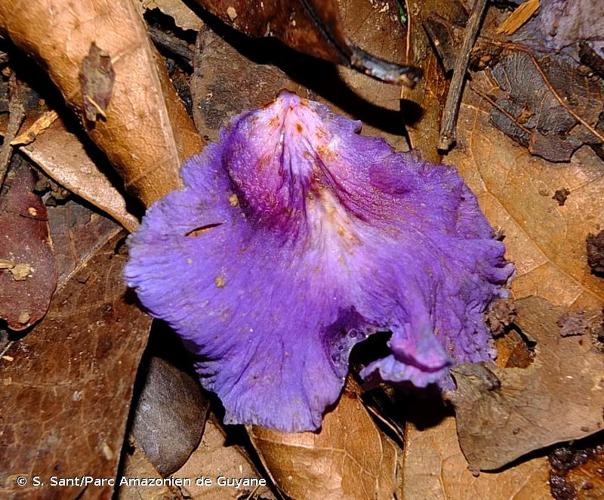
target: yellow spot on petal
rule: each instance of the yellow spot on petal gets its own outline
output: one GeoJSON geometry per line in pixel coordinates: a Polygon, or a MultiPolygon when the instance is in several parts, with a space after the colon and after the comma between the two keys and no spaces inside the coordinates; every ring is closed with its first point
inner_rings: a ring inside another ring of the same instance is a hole
{"type": "Polygon", "coordinates": [[[223,288],[225,285],[225,280],[224,276],[220,275],[216,277],[214,281],[217,288],[223,288]]]}
{"type": "Polygon", "coordinates": [[[232,207],[236,207],[239,205],[239,201],[237,196],[236,194],[232,194],[229,198],[229,202],[232,207]]]}

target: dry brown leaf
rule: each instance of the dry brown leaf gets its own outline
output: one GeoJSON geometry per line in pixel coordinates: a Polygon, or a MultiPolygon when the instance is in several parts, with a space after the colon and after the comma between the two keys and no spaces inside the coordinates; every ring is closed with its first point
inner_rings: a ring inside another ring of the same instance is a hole
{"type": "MultiPolygon", "coordinates": [[[[343,30],[351,41],[378,56],[400,64],[406,64],[405,32],[398,18],[398,7],[397,0],[338,0],[338,4],[343,30]]],[[[373,126],[375,133],[384,137],[384,132],[389,132],[386,137],[393,146],[399,150],[408,149],[408,144],[403,137],[404,125],[400,112],[400,91],[399,87],[368,78],[362,74],[347,67],[338,67],[338,75],[353,93],[376,108],[363,113],[360,106],[347,106],[345,102],[348,97],[336,103],[341,108],[348,109],[349,114],[353,114],[355,119],[361,119],[368,126],[364,127],[364,134],[373,126]]]]}
{"type": "Polygon", "coordinates": [[[281,433],[258,427],[251,427],[250,436],[260,455],[263,462],[276,482],[286,495],[295,499],[348,499],[393,498],[399,483],[398,470],[400,450],[377,426],[365,408],[358,394],[358,389],[349,383],[345,389],[335,409],[325,415],[320,433],[281,433]]]}
{"type": "Polygon", "coordinates": [[[44,113],[32,123],[27,125],[26,127],[22,127],[23,131],[20,132],[18,136],[10,142],[11,146],[19,146],[29,144],[34,141],[36,137],[51,126],[58,118],[58,114],[53,110],[44,113]]]}
{"type": "MultiPolygon", "coordinates": [[[[207,422],[201,444],[188,460],[172,477],[192,479],[192,485],[186,488],[186,493],[195,499],[214,500],[237,499],[252,492],[255,488],[239,488],[218,485],[218,477],[233,478],[261,478],[250,461],[247,454],[237,445],[227,443],[225,436],[217,423],[210,417],[207,422]],[[196,478],[207,478],[196,482],[196,478]]],[[[253,492],[260,498],[270,500],[275,498],[267,486],[260,486],[253,492]]]]}
{"type": "Polygon", "coordinates": [[[347,65],[361,72],[386,82],[399,83],[413,87],[421,74],[416,68],[400,66],[380,59],[364,51],[349,41],[341,22],[338,2],[334,0],[268,0],[251,2],[244,0],[193,0],[198,4],[241,32],[253,37],[276,37],[295,50],[337,64],[347,65]]]}
{"type": "MultiPolygon", "coordinates": [[[[86,200],[113,218],[129,231],[133,231],[138,225],[138,220],[128,212],[124,198],[92,159],[77,136],[67,130],[60,119],[53,123],[31,143],[21,146],[20,149],[50,177],[62,186],[86,200]]],[[[22,128],[29,129],[28,122],[22,128]]]]}
{"type": "Polygon", "coordinates": [[[134,449],[125,453],[123,460],[124,460],[122,477],[127,478],[148,478],[158,482],[158,485],[150,486],[142,486],[135,484],[130,485],[124,484],[117,488],[116,498],[120,500],[174,500],[184,498],[177,488],[170,485],[161,485],[162,476],[155,469],[152,464],[145,455],[139,448],[135,447],[134,449]]]}
{"type": "Polygon", "coordinates": [[[547,460],[542,457],[520,463],[509,469],[496,473],[482,473],[475,477],[468,468],[467,463],[459,447],[455,426],[455,419],[450,416],[435,426],[420,431],[413,424],[407,425],[404,468],[404,500],[466,500],[472,498],[494,500],[533,500],[550,499],[548,480],[549,474],[547,460]]]}
{"type": "Polygon", "coordinates": [[[36,180],[32,167],[26,162],[15,157],[0,195],[0,317],[6,321],[10,329],[20,331],[30,327],[44,317],[57,284],[57,273],[49,231],[47,210],[40,197],[33,192],[36,180]]]}
{"type": "Polygon", "coordinates": [[[0,406],[3,410],[0,428],[0,496],[7,498],[75,498],[85,493],[92,498],[109,498],[113,487],[107,484],[100,486],[50,487],[50,477],[74,477],[78,476],[113,477],[117,471],[136,371],[147,339],[150,320],[127,295],[121,272],[126,257],[113,251],[123,236],[119,236],[109,242],[56,293],[52,306],[44,321],[24,339],[11,345],[6,353],[13,361],[2,360],[0,406]],[[18,486],[15,478],[20,475],[26,475],[30,480],[26,486],[18,486]],[[35,487],[30,479],[38,475],[45,486],[35,487]]]}
{"type": "Polygon", "coordinates": [[[604,429],[604,355],[593,348],[590,337],[584,340],[578,336],[561,336],[557,321],[567,309],[553,306],[541,298],[532,297],[516,301],[517,316],[515,322],[526,336],[536,342],[534,361],[526,368],[499,368],[493,363],[486,363],[483,374],[477,373],[477,365],[460,365],[452,370],[458,389],[450,396],[456,408],[457,426],[461,447],[472,469],[491,470],[499,468],[530,452],[556,443],[582,438],[604,429]]]}
{"type": "Polygon", "coordinates": [[[84,103],[79,78],[83,62],[93,43],[110,57],[115,76],[111,97],[106,110],[106,120],[101,118],[92,124],[83,122],[91,138],[105,153],[124,179],[127,188],[146,205],[180,185],[179,170],[182,161],[201,149],[201,142],[183,106],[171,85],[162,61],[149,41],[138,3],[133,0],[81,0],[77,2],[50,0],[23,3],[17,0],[0,2],[0,31],[4,31],[16,45],[42,62],[68,103],[82,118],[84,103]]]}
{"type": "Polygon", "coordinates": [[[590,149],[583,147],[573,157],[569,165],[562,167],[534,157],[490,124],[484,101],[466,87],[458,123],[458,147],[447,156],[446,162],[455,165],[479,200],[481,207],[492,225],[503,229],[508,258],[516,264],[516,274],[511,286],[516,299],[532,295],[542,297],[557,305],[594,309],[599,308],[604,300],[604,281],[591,274],[587,261],[585,239],[589,233],[597,233],[602,227],[602,215],[604,211],[604,169],[601,161],[590,149]],[[571,192],[562,207],[551,197],[559,188],[566,188],[571,192]]]}
{"type": "MultiPolygon", "coordinates": [[[[286,88],[308,98],[324,102],[337,111],[363,122],[363,134],[385,137],[396,149],[408,149],[398,108],[398,90],[394,87],[363,77],[351,80],[351,88],[339,77],[335,69],[325,63],[272,46],[267,49],[266,44],[229,33],[217,33],[207,28],[200,33],[199,43],[200,51],[196,54],[195,69],[191,87],[194,103],[194,113],[199,132],[211,140],[216,140],[220,129],[225,126],[232,117],[248,109],[261,106],[272,100],[281,89],[286,88]],[[363,95],[373,101],[364,100],[363,95]]],[[[359,24],[353,14],[362,8],[367,17],[373,15],[373,6],[364,0],[355,0],[347,3],[342,14],[345,28],[356,41],[354,33],[360,29],[360,35],[377,53],[382,49],[375,38],[368,37],[369,22],[359,24]]],[[[386,48],[393,47],[393,43],[389,42],[386,48]]],[[[390,19],[385,29],[391,27],[390,19]]]]}
{"type": "Polygon", "coordinates": [[[62,288],[74,275],[87,265],[88,261],[110,240],[120,232],[121,227],[113,221],[72,200],[68,200],[66,203],[52,207],[48,207],[48,219],[54,247],[54,256],[59,277],[58,282],[58,288],[62,288]]]}
{"type": "Polygon", "coordinates": [[[167,476],[182,467],[192,453],[198,446],[202,436],[209,406],[209,402],[202,393],[199,383],[189,374],[163,358],[153,355],[140,368],[144,374],[144,383],[134,408],[131,431],[137,446],[141,449],[157,471],[163,476],[167,476]]]}
{"type": "Polygon", "coordinates": [[[516,32],[521,27],[536,13],[540,6],[540,0],[527,0],[519,5],[505,20],[497,29],[495,33],[510,35],[516,32]]]}
{"type": "Polygon", "coordinates": [[[145,10],[158,9],[163,13],[173,18],[176,25],[177,26],[185,30],[199,31],[203,25],[203,21],[191,10],[183,0],[139,0],[145,10]]]}

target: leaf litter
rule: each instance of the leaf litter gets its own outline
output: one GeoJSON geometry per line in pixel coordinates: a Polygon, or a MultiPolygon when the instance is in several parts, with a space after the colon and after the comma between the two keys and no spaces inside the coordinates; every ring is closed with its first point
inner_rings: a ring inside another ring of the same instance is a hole
{"type": "MultiPolygon", "coordinates": [[[[461,367],[454,399],[457,415],[406,423],[404,454],[388,436],[387,414],[373,421],[356,396],[347,395],[327,417],[321,434],[286,435],[260,429],[250,429],[256,452],[244,438],[239,446],[228,445],[234,429],[222,429],[215,416],[211,416],[199,447],[190,455],[194,442],[177,429],[162,435],[183,450],[177,462],[186,462],[175,475],[189,478],[203,473],[266,478],[295,499],[332,492],[334,498],[401,495],[407,498],[467,498],[468,492],[493,498],[597,497],[601,464],[601,384],[603,339],[601,315],[604,292],[600,266],[602,153],[601,83],[593,42],[579,44],[582,67],[566,57],[573,51],[547,52],[549,43],[517,47],[530,26],[542,22],[540,10],[518,19],[512,36],[494,33],[507,14],[491,6],[470,56],[470,77],[462,94],[456,144],[444,160],[456,166],[475,193],[492,224],[501,228],[510,258],[517,268],[509,303],[489,313],[499,358],[485,368],[461,367]],[[564,442],[592,434],[589,442],[569,445],[564,442]],[[473,469],[498,469],[476,476],[467,468],[473,469]],[[501,415],[511,415],[507,427],[501,423],[501,415]],[[548,453],[544,448],[553,443],[563,443],[548,453]],[[350,434],[366,437],[352,443],[350,434]]],[[[54,28],[32,30],[35,6],[28,6],[16,14],[10,3],[0,8],[0,30],[43,62],[94,143],[120,173],[129,192],[146,204],[177,185],[180,161],[203,144],[169,82],[163,61],[186,100],[190,55],[192,110],[200,135],[212,139],[230,116],[269,101],[281,86],[324,101],[367,123],[370,134],[386,136],[400,149],[406,149],[406,136],[424,157],[436,162],[442,153],[437,150],[440,113],[448,91],[448,71],[453,67],[469,13],[467,2],[404,2],[406,23],[400,25],[396,1],[308,2],[318,21],[290,2],[297,28],[288,21],[274,33],[294,48],[301,48],[297,33],[317,38],[301,50],[316,56],[349,64],[353,53],[340,48],[357,46],[390,62],[421,66],[425,77],[414,90],[404,90],[399,114],[398,89],[290,51],[269,40],[250,40],[216,22],[196,6],[172,0],[140,3],[174,18],[176,27],[200,32],[195,47],[193,35],[169,27],[163,36],[151,35],[164,57],[151,46],[141,16],[126,2],[117,2],[91,33],[77,23],[78,16],[97,11],[91,2],[82,2],[72,20],[57,17],[54,28]],[[77,40],[63,61],[56,50],[45,50],[44,37],[61,39],[67,28],[75,31],[77,40]],[[108,75],[102,92],[83,84],[79,75],[103,68],[108,75]],[[126,43],[116,49],[114,23],[125,23],[126,43]],[[101,51],[95,65],[83,71],[93,42],[101,51]],[[335,35],[335,45],[320,30],[327,24],[335,35]],[[139,100],[131,91],[144,82],[145,91],[139,100]],[[164,58],[174,48],[174,60],[164,58]]],[[[57,346],[40,338],[58,322],[71,333],[81,319],[65,314],[64,293],[76,289],[84,324],[99,298],[88,291],[112,266],[92,264],[112,255],[109,261],[122,260],[119,242],[117,254],[102,245],[119,241],[119,226],[94,211],[106,213],[131,230],[136,224],[122,186],[107,170],[104,158],[81,146],[81,134],[66,132],[60,116],[30,114],[21,128],[23,139],[14,144],[60,184],[97,207],[92,210],[78,197],[46,209],[59,287],[47,316],[21,341],[10,340],[2,362],[12,391],[18,375],[43,395],[35,405],[28,399],[3,429],[32,432],[23,424],[47,413],[50,401],[30,379],[28,356],[56,366],[57,346]],[[35,125],[39,116],[53,118],[35,125]]],[[[80,463],[73,465],[60,448],[75,415],[62,413],[40,430],[47,452],[36,464],[44,469],[46,456],[77,470],[97,467],[99,449],[107,475],[116,474],[128,416],[135,371],[149,330],[131,307],[122,317],[135,317],[142,330],[111,344],[108,355],[94,363],[102,380],[120,381],[123,401],[101,405],[116,410],[98,447],[74,451],[80,463]],[[128,358],[122,351],[123,341],[137,344],[128,358]],[[114,360],[128,360],[116,370],[114,360]]],[[[201,2],[238,30],[264,36],[268,20],[231,2],[201,2]]],[[[119,474],[161,477],[169,471],[145,454],[135,440],[123,447],[124,467],[119,474]]],[[[225,499],[226,489],[191,489],[119,489],[118,498],[140,495],[225,499]]],[[[22,285],[34,279],[29,270],[7,259],[0,261],[0,276],[22,285]]],[[[10,443],[13,462],[25,453],[5,431],[3,444],[10,443]]],[[[73,371],[90,349],[85,342],[78,357],[68,355],[73,371]]],[[[242,492],[248,496],[273,498],[270,489],[242,492]]],[[[94,410],[87,408],[79,417],[93,428],[94,410]]],[[[14,477],[5,470],[2,481],[10,488],[14,477]]],[[[560,32],[580,41],[580,30],[560,32]]],[[[66,341],[84,342],[75,332],[66,341]]],[[[112,333],[94,330],[93,339],[112,333]]],[[[242,491],[227,491],[235,499],[242,491]]]]}

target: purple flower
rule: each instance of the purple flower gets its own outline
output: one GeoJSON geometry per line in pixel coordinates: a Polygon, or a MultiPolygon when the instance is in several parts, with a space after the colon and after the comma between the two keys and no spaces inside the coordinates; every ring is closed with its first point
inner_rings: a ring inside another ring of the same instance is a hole
{"type": "Polygon", "coordinates": [[[384,140],[360,136],[360,123],[332,113],[327,107],[283,91],[272,104],[236,117],[221,134],[220,141],[187,162],[182,172],[186,189],[170,194],[150,208],[139,230],[129,238],[130,258],[125,274],[129,285],[135,287],[141,300],[154,316],[167,320],[198,359],[196,366],[204,387],[217,393],[225,406],[227,423],[253,423],[292,432],[319,428],[325,408],[337,400],[347,374],[349,353],[354,345],[376,331],[391,330],[390,355],[364,368],[363,376],[377,371],[386,381],[409,381],[421,387],[431,383],[449,384],[448,367],[454,363],[487,360],[493,353],[482,312],[492,299],[506,294],[502,288],[513,269],[503,258],[504,249],[478,207],[476,199],[453,168],[421,162],[412,155],[396,153],[384,140]]]}

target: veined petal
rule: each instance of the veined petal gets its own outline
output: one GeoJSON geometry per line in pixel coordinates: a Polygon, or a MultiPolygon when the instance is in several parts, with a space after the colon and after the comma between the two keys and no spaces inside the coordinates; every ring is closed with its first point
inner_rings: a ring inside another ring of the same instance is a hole
{"type": "Polygon", "coordinates": [[[288,431],[312,430],[320,426],[324,409],[338,399],[348,368],[351,347],[378,330],[391,330],[390,355],[367,366],[364,375],[377,370],[386,381],[410,381],[419,386],[450,383],[447,368],[454,363],[487,359],[491,353],[489,335],[481,314],[492,299],[504,293],[502,286],[513,271],[503,258],[504,248],[479,210],[476,200],[453,168],[421,162],[411,154],[396,154],[384,140],[359,136],[360,123],[334,114],[325,106],[285,92],[267,107],[240,115],[222,132],[220,141],[192,159],[183,168],[184,189],[170,194],[150,208],[140,227],[129,239],[130,259],[124,274],[152,315],[166,320],[180,335],[198,360],[196,366],[205,387],[216,392],[224,403],[227,423],[253,423],[288,431]]]}

